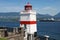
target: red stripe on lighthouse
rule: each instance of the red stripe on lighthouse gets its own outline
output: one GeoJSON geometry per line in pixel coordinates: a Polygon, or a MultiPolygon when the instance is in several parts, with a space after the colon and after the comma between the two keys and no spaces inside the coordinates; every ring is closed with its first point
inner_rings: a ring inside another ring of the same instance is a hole
{"type": "Polygon", "coordinates": [[[20,24],[36,24],[36,21],[20,21],[20,24]]]}

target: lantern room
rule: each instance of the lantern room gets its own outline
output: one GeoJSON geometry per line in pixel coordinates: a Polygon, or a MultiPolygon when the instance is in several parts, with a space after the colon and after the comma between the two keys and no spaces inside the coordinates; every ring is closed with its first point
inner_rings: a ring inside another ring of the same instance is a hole
{"type": "Polygon", "coordinates": [[[26,11],[31,10],[32,10],[32,6],[28,1],[27,5],[24,6],[26,11]]]}

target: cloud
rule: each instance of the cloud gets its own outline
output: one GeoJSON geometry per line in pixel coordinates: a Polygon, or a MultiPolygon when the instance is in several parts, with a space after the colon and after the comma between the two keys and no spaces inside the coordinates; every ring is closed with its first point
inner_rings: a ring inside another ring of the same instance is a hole
{"type": "MultiPolygon", "coordinates": [[[[43,7],[45,8],[40,8],[40,10],[36,8],[37,12],[39,12],[41,14],[49,14],[53,16],[57,14],[59,11],[59,10],[53,7],[43,7]]],[[[0,12],[19,12],[24,8],[17,6],[12,6],[14,7],[10,6],[12,7],[9,6],[7,7],[0,7],[0,12]]]]}
{"type": "Polygon", "coordinates": [[[40,15],[41,14],[50,14],[52,16],[56,15],[58,12],[59,11],[55,8],[51,7],[45,7],[39,10],[40,15]]]}
{"type": "Polygon", "coordinates": [[[21,8],[16,6],[14,7],[0,7],[0,12],[18,12],[22,9],[21,8]]]}

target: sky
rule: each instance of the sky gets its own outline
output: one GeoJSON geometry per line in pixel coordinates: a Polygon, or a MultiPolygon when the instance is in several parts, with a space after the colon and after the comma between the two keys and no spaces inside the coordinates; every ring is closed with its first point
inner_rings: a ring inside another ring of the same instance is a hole
{"type": "Polygon", "coordinates": [[[0,12],[21,12],[19,11],[24,10],[24,5],[26,5],[29,1],[30,3],[33,7],[34,8],[32,9],[37,11],[37,13],[44,14],[48,14],[53,16],[60,12],[60,0],[0,0],[0,12]]]}

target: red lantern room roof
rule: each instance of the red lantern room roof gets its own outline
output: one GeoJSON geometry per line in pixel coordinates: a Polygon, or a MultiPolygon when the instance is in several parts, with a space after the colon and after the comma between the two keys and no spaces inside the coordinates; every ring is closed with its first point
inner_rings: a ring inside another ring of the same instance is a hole
{"type": "Polygon", "coordinates": [[[24,6],[32,6],[29,2],[24,6]]]}
{"type": "Polygon", "coordinates": [[[32,5],[28,2],[25,6],[25,10],[32,10],[32,5]]]}

